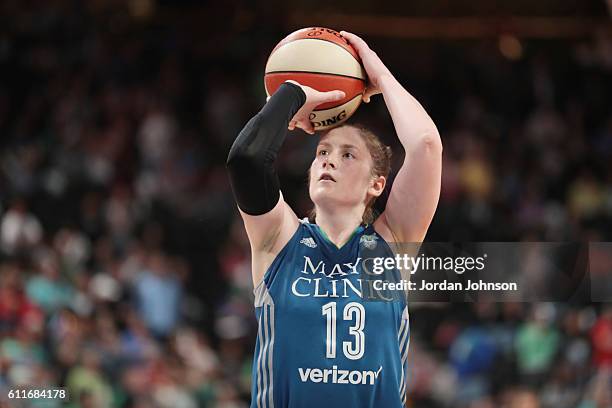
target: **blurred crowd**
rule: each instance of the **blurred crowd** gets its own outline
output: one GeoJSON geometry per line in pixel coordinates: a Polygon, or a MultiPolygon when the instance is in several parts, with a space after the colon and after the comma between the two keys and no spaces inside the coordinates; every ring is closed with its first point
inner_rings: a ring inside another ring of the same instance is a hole
{"type": "MultiPolygon", "coordinates": [[[[66,387],[72,407],[197,407],[236,408],[248,406],[255,331],[248,243],[231,195],[224,165],[232,140],[265,100],[262,77],[267,54],[286,32],[272,16],[245,17],[245,10],[229,13],[229,26],[207,15],[209,25],[150,16],[145,2],[8,1],[0,4],[0,69],[4,79],[0,85],[0,407],[19,406],[6,398],[8,390],[27,385],[39,388],[66,387]]],[[[595,32],[589,39],[523,43],[520,56],[503,57],[496,41],[412,43],[373,38],[371,43],[401,82],[422,102],[437,123],[445,146],[441,202],[427,239],[433,241],[612,241],[612,39],[607,32],[595,32]]],[[[415,407],[612,408],[612,306],[608,304],[481,304],[415,305],[411,311],[410,404],[415,407]]],[[[311,204],[306,194],[306,174],[317,140],[296,132],[287,141],[278,164],[284,195],[299,215],[305,215],[311,204]]],[[[366,124],[394,148],[396,170],[403,157],[382,99],[360,108],[354,120],[366,124]]],[[[61,401],[40,400],[23,406],[63,406],[61,401]]]]}

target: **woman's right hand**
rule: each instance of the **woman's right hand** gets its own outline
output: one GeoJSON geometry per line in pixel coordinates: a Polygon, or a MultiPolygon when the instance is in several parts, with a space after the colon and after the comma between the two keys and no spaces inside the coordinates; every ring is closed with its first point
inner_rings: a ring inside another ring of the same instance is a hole
{"type": "Polygon", "coordinates": [[[307,133],[314,134],[314,127],[310,119],[311,112],[318,106],[324,103],[337,101],[343,99],[345,95],[344,91],[337,90],[325,92],[321,92],[292,80],[285,81],[292,83],[301,87],[306,96],[306,100],[304,104],[289,122],[288,129],[293,130],[298,127],[307,133]]]}

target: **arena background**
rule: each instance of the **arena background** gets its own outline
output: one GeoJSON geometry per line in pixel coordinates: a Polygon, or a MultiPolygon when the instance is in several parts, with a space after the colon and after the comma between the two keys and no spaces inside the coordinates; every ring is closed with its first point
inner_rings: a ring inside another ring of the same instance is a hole
{"type": "MultiPolygon", "coordinates": [[[[144,0],[108,1],[5,0],[0,3],[0,231],[0,406],[63,406],[61,401],[8,400],[8,391],[22,384],[39,388],[66,387],[72,407],[246,407],[249,400],[251,361],[255,337],[248,245],[229,187],[224,164],[230,145],[246,121],[259,110],[265,99],[262,77],[267,55],[279,40],[296,28],[318,25],[351,31],[363,36],[407,89],[421,101],[438,125],[444,146],[442,194],[427,241],[612,241],[612,33],[609,0],[476,1],[458,0],[405,2],[337,1],[302,1],[284,2],[144,0]]],[[[416,304],[411,308],[410,386],[408,407],[612,408],[612,308],[609,303],[480,303],[416,304]]],[[[317,139],[294,131],[283,149],[279,165],[284,196],[301,216],[309,210],[305,176],[317,139]]],[[[381,97],[360,108],[353,120],[365,123],[395,149],[396,167],[402,155],[381,97]]]]}

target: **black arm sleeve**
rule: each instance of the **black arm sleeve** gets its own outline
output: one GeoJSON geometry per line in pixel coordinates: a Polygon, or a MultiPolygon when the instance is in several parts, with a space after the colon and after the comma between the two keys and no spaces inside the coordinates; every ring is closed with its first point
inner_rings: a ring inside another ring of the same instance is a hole
{"type": "Polygon", "coordinates": [[[244,212],[251,215],[259,215],[267,213],[274,208],[280,197],[280,184],[275,168],[277,155],[286,137],[288,124],[290,120],[305,102],[306,96],[300,86],[290,83],[283,83],[271,97],[259,113],[254,116],[244,127],[232,145],[228,156],[226,165],[229,172],[232,189],[239,208],[244,212]]]}

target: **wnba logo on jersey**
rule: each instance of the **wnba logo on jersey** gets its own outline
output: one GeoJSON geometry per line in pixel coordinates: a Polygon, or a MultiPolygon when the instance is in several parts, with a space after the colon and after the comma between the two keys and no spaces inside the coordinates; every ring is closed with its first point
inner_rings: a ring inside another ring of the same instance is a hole
{"type": "Polygon", "coordinates": [[[363,235],[360,239],[360,244],[364,246],[366,248],[370,250],[372,250],[376,249],[377,245],[377,240],[378,238],[374,235],[363,235]]]}
{"type": "Polygon", "coordinates": [[[307,368],[298,368],[299,375],[302,382],[324,383],[343,384],[365,384],[374,385],[382,369],[381,365],[377,371],[367,370],[350,370],[338,369],[335,364],[331,369],[307,368]]]}

